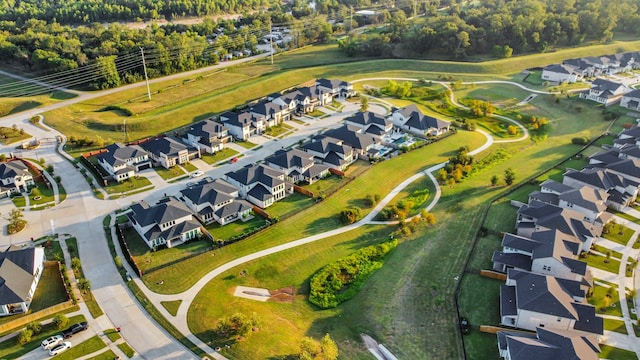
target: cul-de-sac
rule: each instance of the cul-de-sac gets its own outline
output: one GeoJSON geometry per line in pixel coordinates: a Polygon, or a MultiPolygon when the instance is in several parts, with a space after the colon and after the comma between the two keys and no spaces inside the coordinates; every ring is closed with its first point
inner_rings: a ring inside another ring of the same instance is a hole
{"type": "Polygon", "coordinates": [[[640,278],[637,273],[640,250],[640,6],[633,0],[417,1],[211,1],[152,2],[139,0],[0,1],[0,359],[221,359],[317,360],[356,359],[583,360],[640,358],[640,278]]]}

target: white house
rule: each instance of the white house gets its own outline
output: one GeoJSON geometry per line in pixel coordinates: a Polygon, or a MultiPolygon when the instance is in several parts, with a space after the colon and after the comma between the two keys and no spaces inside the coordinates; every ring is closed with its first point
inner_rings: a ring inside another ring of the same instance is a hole
{"type": "Polygon", "coordinates": [[[640,111],[640,89],[636,89],[622,96],[620,103],[620,106],[626,108],[633,110],[640,111]]]}
{"type": "Polygon", "coordinates": [[[147,152],[138,145],[126,145],[119,143],[114,143],[105,148],[106,152],[101,153],[96,156],[99,165],[119,183],[135,176],[138,171],[151,167],[152,165],[147,152]]]}
{"type": "Polygon", "coordinates": [[[194,124],[189,128],[183,141],[187,144],[195,148],[201,148],[206,153],[212,154],[221,150],[224,148],[224,144],[232,140],[229,130],[225,125],[211,120],[205,120],[194,124]]]}
{"type": "Polygon", "coordinates": [[[0,163],[0,197],[9,195],[13,193],[17,193],[28,190],[28,188],[35,185],[33,178],[27,167],[22,160],[14,160],[12,161],[4,162],[0,163]]]}
{"type": "Polygon", "coordinates": [[[31,303],[44,268],[44,249],[41,247],[16,248],[10,247],[0,253],[0,316],[4,316],[25,313],[27,312],[31,303]]]}
{"type": "Polygon", "coordinates": [[[419,110],[414,103],[403,108],[394,111],[391,116],[395,126],[402,130],[422,136],[435,136],[443,134],[449,131],[450,126],[449,122],[425,115],[419,110]]]}
{"type": "Polygon", "coordinates": [[[187,162],[192,158],[196,157],[200,158],[200,149],[197,148],[190,151],[186,145],[169,137],[160,137],[140,144],[140,146],[148,152],[150,158],[155,162],[168,169],[178,164],[183,164],[187,162]]]}
{"type": "Polygon", "coordinates": [[[239,190],[240,196],[263,209],[282,199],[293,192],[293,188],[291,184],[285,181],[285,174],[264,165],[250,165],[233,172],[226,173],[224,179],[239,190]]]}
{"type": "Polygon", "coordinates": [[[608,106],[619,102],[624,94],[630,91],[628,87],[623,84],[610,81],[602,78],[598,78],[591,83],[590,89],[579,94],[580,98],[597,102],[608,106]]]}
{"type": "Polygon", "coordinates": [[[569,83],[574,83],[582,79],[582,74],[569,65],[559,64],[552,64],[544,67],[542,73],[541,78],[547,81],[560,83],[564,82],[569,83]]]}
{"type": "Polygon", "coordinates": [[[203,223],[208,224],[216,221],[221,225],[225,225],[239,219],[245,221],[253,218],[250,214],[253,206],[246,201],[238,198],[238,190],[234,187],[219,179],[212,181],[202,181],[195,185],[181,191],[182,197],[187,206],[203,223]]]}

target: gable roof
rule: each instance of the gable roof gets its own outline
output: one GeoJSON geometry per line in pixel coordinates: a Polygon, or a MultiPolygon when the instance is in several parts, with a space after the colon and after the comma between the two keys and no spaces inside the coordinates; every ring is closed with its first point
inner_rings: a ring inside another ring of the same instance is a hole
{"type": "Polygon", "coordinates": [[[561,284],[556,278],[513,269],[508,269],[508,279],[515,281],[515,287],[516,305],[518,309],[576,320],[579,320],[579,314],[573,305],[575,301],[572,296],[579,294],[572,294],[565,284],[561,284]]]}
{"type": "Polygon", "coordinates": [[[391,125],[392,121],[387,118],[370,111],[364,112],[358,112],[344,119],[345,122],[351,122],[360,125],[364,126],[371,125],[377,125],[382,127],[386,127],[391,125]]]}
{"type": "Polygon", "coordinates": [[[584,241],[589,237],[594,238],[600,235],[602,230],[600,226],[583,221],[584,215],[574,210],[567,209],[533,200],[529,204],[522,207],[518,210],[518,214],[533,218],[536,225],[549,229],[556,229],[566,234],[573,235],[580,241],[584,241]]]}
{"type": "Polygon", "coordinates": [[[304,151],[297,149],[291,149],[287,150],[278,150],[272,155],[266,158],[265,161],[268,164],[273,164],[281,167],[285,169],[289,169],[297,167],[304,169],[314,164],[313,155],[304,151]]]}
{"type": "Polygon", "coordinates": [[[285,182],[278,177],[283,175],[279,172],[264,165],[256,165],[252,164],[244,167],[236,171],[229,172],[224,175],[244,185],[248,185],[256,183],[260,183],[272,188],[285,182]]]}
{"type": "Polygon", "coordinates": [[[450,124],[450,122],[434,118],[426,115],[421,112],[415,104],[412,104],[395,111],[404,117],[406,119],[405,125],[414,128],[422,130],[435,129],[440,129],[448,127],[450,124]]]}
{"type": "Polygon", "coordinates": [[[316,84],[316,85],[332,89],[337,89],[341,87],[346,87],[350,85],[348,82],[343,81],[339,79],[332,79],[320,78],[322,79],[317,79],[316,84]]]}
{"type": "Polygon", "coordinates": [[[635,98],[640,99],[640,89],[636,89],[624,95],[624,97],[631,98],[635,98]]]}
{"type": "Polygon", "coordinates": [[[214,206],[236,198],[231,194],[238,191],[230,185],[226,185],[216,180],[199,185],[187,188],[180,191],[183,196],[191,200],[195,204],[201,205],[207,203],[214,205],[214,206]]]}
{"type": "Polygon", "coordinates": [[[23,175],[24,171],[28,172],[27,166],[20,160],[15,160],[13,161],[4,162],[0,163],[0,179],[13,178],[17,176],[23,175]]]}
{"type": "Polygon", "coordinates": [[[250,127],[253,122],[260,120],[257,118],[248,111],[237,113],[230,111],[228,111],[220,115],[220,118],[223,124],[242,128],[246,127],[250,127]]]}
{"type": "Polygon", "coordinates": [[[353,150],[350,146],[342,144],[344,143],[337,139],[325,136],[321,136],[313,141],[304,145],[302,149],[305,149],[324,154],[327,154],[331,152],[346,155],[352,152],[353,150]]]}
{"type": "Polygon", "coordinates": [[[186,145],[169,137],[163,137],[150,140],[141,144],[140,143],[141,147],[149,152],[157,155],[164,154],[167,156],[178,156],[178,153],[188,149],[186,145]]]}
{"type": "Polygon", "coordinates": [[[600,189],[608,190],[618,186],[623,187],[627,187],[629,184],[628,180],[624,179],[623,177],[608,170],[594,167],[595,168],[584,168],[580,171],[572,169],[568,169],[563,176],[567,178],[570,178],[600,189]]]}
{"type": "Polygon", "coordinates": [[[336,129],[332,129],[325,132],[325,136],[334,138],[342,141],[346,145],[350,146],[352,148],[357,149],[364,150],[377,143],[380,139],[376,136],[371,134],[365,134],[355,131],[347,125],[343,125],[343,126],[336,129]]]}
{"type": "Polygon", "coordinates": [[[35,260],[36,248],[18,248],[10,247],[0,253],[0,305],[9,304],[22,302],[26,301],[32,284],[34,279],[34,272],[36,267],[35,260]]]}
{"type": "Polygon", "coordinates": [[[180,202],[175,197],[171,196],[160,200],[156,205],[151,206],[143,200],[138,203],[131,206],[132,214],[138,224],[144,227],[153,224],[163,224],[176,219],[191,215],[191,213],[184,203],[180,202]]]}
{"type": "Polygon", "coordinates": [[[607,207],[605,203],[608,196],[604,190],[600,189],[596,189],[591,187],[584,186],[577,189],[573,189],[562,193],[559,195],[559,199],[592,211],[599,213],[605,211],[607,207]]]}
{"type": "Polygon", "coordinates": [[[261,102],[253,106],[251,106],[250,111],[259,114],[266,116],[264,117],[269,117],[284,110],[284,106],[276,104],[272,102],[261,102]]]}
{"type": "Polygon", "coordinates": [[[550,360],[597,360],[600,349],[597,340],[594,335],[584,335],[569,331],[537,327],[535,335],[521,332],[501,331],[497,332],[498,342],[498,346],[501,351],[509,350],[509,358],[512,360],[537,360],[541,359],[550,360]]]}
{"type": "Polygon", "coordinates": [[[598,78],[592,82],[591,87],[592,90],[596,90],[602,93],[602,95],[607,96],[612,95],[616,92],[621,88],[626,88],[626,86],[620,83],[615,82],[600,78],[598,78]]]}
{"type": "Polygon", "coordinates": [[[550,64],[552,65],[548,65],[543,68],[543,71],[545,71],[563,74],[568,74],[568,75],[572,74],[576,74],[576,71],[571,67],[567,65],[563,64],[550,64]]]}
{"type": "Polygon", "coordinates": [[[111,165],[112,166],[117,166],[126,163],[126,160],[144,156],[148,153],[139,145],[125,145],[121,143],[114,143],[104,148],[108,151],[95,155],[98,159],[111,165]]]}
{"type": "Polygon", "coordinates": [[[229,130],[224,124],[214,121],[208,119],[203,121],[198,122],[190,126],[188,133],[199,137],[208,139],[212,137],[217,137],[221,133],[229,130]]]}

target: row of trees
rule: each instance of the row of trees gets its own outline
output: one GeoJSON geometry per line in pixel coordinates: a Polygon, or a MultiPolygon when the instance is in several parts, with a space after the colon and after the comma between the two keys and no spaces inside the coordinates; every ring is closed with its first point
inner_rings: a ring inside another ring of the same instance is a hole
{"type": "Polygon", "coordinates": [[[527,0],[519,1],[492,0],[479,2],[465,2],[464,7],[456,4],[449,7],[447,11],[437,11],[432,7],[427,8],[427,17],[408,19],[404,11],[395,11],[390,18],[390,25],[385,34],[358,35],[344,41],[343,49],[350,55],[388,56],[397,43],[409,51],[422,54],[434,52],[457,58],[463,58],[470,55],[489,54],[499,57],[510,57],[513,53],[544,52],[558,46],[573,46],[581,44],[588,40],[607,41],[612,39],[615,30],[635,34],[640,33],[640,14],[637,1],[633,0],[592,1],[582,0],[527,0]]]}

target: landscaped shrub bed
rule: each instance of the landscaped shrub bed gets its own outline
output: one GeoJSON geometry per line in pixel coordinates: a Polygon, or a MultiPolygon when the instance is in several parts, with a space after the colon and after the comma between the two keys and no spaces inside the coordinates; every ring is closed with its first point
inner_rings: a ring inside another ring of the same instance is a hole
{"type": "Polygon", "coordinates": [[[372,273],[383,266],[383,257],[398,245],[395,239],[388,242],[363,248],[352,254],[331,263],[319,270],[311,279],[309,301],[313,304],[321,308],[325,309],[337,307],[340,303],[350,299],[355,296],[372,273]]]}

